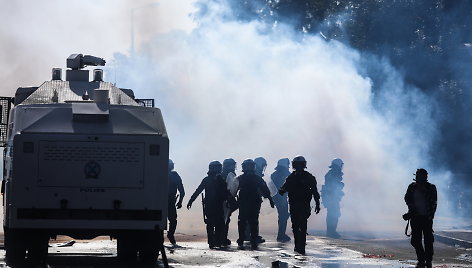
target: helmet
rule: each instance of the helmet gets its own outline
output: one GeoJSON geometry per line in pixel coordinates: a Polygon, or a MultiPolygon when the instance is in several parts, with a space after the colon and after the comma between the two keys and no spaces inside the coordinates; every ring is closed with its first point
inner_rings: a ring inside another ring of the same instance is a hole
{"type": "Polygon", "coordinates": [[[263,167],[267,166],[267,160],[266,162],[265,158],[261,157],[258,157],[254,159],[254,161],[257,167],[263,167]]]}
{"type": "Polygon", "coordinates": [[[419,170],[418,168],[415,174],[415,178],[416,176],[415,180],[418,181],[427,181],[428,173],[425,169],[421,168],[419,170]]]}
{"type": "Polygon", "coordinates": [[[169,158],[168,166],[168,170],[171,171],[174,169],[174,162],[170,159],[169,158]]]}
{"type": "Polygon", "coordinates": [[[290,165],[290,162],[288,158],[281,158],[283,159],[279,159],[277,163],[277,167],[275,168],[276,170],[277,168],[278,167],[284,167],[288,169],[290,165]]]}
{"type": "Polygon", "coordinates": [[[256,168],[256,172],[263,176],[265,169],[267,165],[267,161],[262,157],[258,157],[254,159],[254,161],[256,168]]]}
{"type": "Polygon", "coordinates": [[[225,170],[234,171],[236,167],[236,161],[233,159],[232,158],[228,158],[223,161],[223,169],[225,170]]]}
{"type": "Polygon", "coordinates": [[[241,165],[242,166],[242,170],[244,173],[249,172],[254,172],[256,167],[255,162],[251,159],[247,159],[243,161],[241,165]]]}
{"type": "Polygon", "coordinates": [[[337,167],[341,169],[342,169],[343,165],[344,165],[343,161],[339,158],[334,158],[336,159],[333,159],[330,166],[329,167],[329,168],[333,168],[337,167]]]}
{"type": "Polygon", "coordinates": [[[302,169],[302,170],[306,168],[306,161],[304,157],[302,156],[296,156],[292,161],[292,166],[295,170],[299,170],[302,169]]]}
{"type": "Polygon", "coordinates": [[[208,173],[221,173],[222,171],[222,164],[218,161],[213,161],[209,163],[209,169],[208,173]]]}

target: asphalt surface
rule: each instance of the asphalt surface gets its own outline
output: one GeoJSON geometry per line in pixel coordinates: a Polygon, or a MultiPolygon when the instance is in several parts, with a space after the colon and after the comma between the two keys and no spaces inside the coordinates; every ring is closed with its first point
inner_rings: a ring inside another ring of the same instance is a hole
{"type": "Polygon", "coordinates": [[[463,229],[464,230],[449,230],[436,232],[435,235],[436,241],[438,241],[449,245],[462,247],[467,248],[472,248],[472,231],[463,229]]]}
{"type": "MultiPolygon", "coordinates": [[[[357,236],[347,236],[342,239],[334,239],[318,236],[309,236],[307,242],[307,254],[303,256],[293,252],[293,243],[279,243],[270,239],[269,235],[265,235],[267,242],[260,245],[259,250],[238,250],[234,244],[223,250],[210,250],[204,237],[192,235],[178,234],[177,239],[179,246],[173,247],[166,242],[166,253],[170,267],[319,267],[326,268],[363,267],[414,267],[414,252],[407,238],[396,238],[382,239],[357,236]]],[[[61,237],[55,241],[50,241],[48,260],[48,267],[139,267],[139,264],[128,264],[120,263],[116,257],[116,240],[111,240],[106,237],[100,237],[94,240],[80,241],[63,246],[72,239],[68,237],[61,237]]],[[[438,268],[459,267],[472,267],[471,249],[435,242],[435,252],[434,267],[438,268]]],[[[0,267],[7,267],[4,258],[4,250],[0,250],[0,267]]],[[[158,263],[147,267],[164,267],[160,255],[158,263]]]]}

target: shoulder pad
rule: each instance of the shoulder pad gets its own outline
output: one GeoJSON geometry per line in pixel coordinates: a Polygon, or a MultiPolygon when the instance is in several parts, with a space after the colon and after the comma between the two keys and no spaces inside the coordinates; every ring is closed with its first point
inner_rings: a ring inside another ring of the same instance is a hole
{"type": "Polygon", "coordinates": [[[303,171],[305,175],[313,176],[314,177],[311,173],[305,170],[303,171]]]}

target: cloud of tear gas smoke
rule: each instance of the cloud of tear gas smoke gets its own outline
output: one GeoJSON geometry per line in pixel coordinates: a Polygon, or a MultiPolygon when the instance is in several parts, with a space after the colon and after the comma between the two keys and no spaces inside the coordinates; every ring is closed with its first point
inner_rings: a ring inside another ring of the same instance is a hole
{"type": "MultiPolygon", "coordinates": [[[[155,97],[165,116],[171,143],[171,156],[176,164],[176,170],[182,174],[189,197],[206,173],[208,163],[215,159],[235,158],[239,165],[244,159],[262,156],[268,160],[267,180],[279,158],[303,155],[307,158],[309,171],[316,176],[320,188],[331,160],[339,156],[345,161],[345,196],[342,202],[342,216],[339,230],[402,230],[403,222],[400,216],[407,210],[402,198],[418,167],[425,167],[432,173],[431,181],[436,182],[435,177],[448,177],[447,173],[439,175],[429,164],[428,149],[436,126],[431,117],[434,103],[418,90],[403,83],[403,77],[384,59],[364,56],[336,41],[326,41],[318,36],[300,35],[281,25],[275,29],[257,21],[239,22],[226,20],[229,13],[224,6],[213,4],[194,30],[189,33],[177,31],[157,35],[141,47],[134,59],[122,54],[115,55],[119,71],[118,84],[134,88],[141,97],[155,97]],[[376,105],[373,104],[372,81],[362,73],[367,67],[376,69],[383,75],[381,96],[376,96],[376,105]]],[[[261,222],[263,230],[276,232],[276,212],[265,205],[261,222]]],[[[325,210],[318,216],[311,216],[310,223],[311,229],[323,229],[325,210]]],[[[179,224],[179,229],[187,228],[179,224]]]]}
{"type": "Polygon", "coordinates": [[[65,60],[70,54],[77,53],[89,54],[104,57],[110,66],[114,63],[110,60],[115,51],[125,52],[130,51],[132,31],[132,27],[134,32],[134,42],[136,46],[147,39],[153,34],[177,28],[182,29],[190,29],[194,24],[185,13],[189,13],[194,8],[187,1],[179,3],[171,0],[154,1],[150,0],[138,0],[134,1],[120,0],[101,0],[97,1],[87,0],[76,2],[49,0],[30,1],[26,0],[11,1],[0,0],[1,7],[0,14],[2,21],[0,25],[0,78],[2,82],[0,89],[1,95],[13,95],[18,86],[33,86],[38,85],[49,78],[53,67],[65,67],[65,60]],[[176,15],[183,12],[183,16],[176,15]],[[131,13],[134,19],[131,21],[131,13]]]}
{"type": "MultiPolygon", "coordinates": [[[[55,1],[4,1],[0,14],[16,23],[0,25],[1,48],[0,66],[7,71],[2,74],[1,93],[11,95],[18,86],[38,85],[50,77],[50,67],[64,66],[64,59],[71,53],[84,53],[105,57],[108,61],[106,80],[116,82],[118,86],[132,88],[138,98],[155,98],[164,115],[170,139],[171,153],[176,169],[182,176],[187,193],[186,202],[206,173],[208,163],[215,159],[236,158],[240,174],[240,164],[244,159],[262,156],[268,160],[267,180],[279,158],[303,155],[307,158],[309,171],[317,177],[320,189],[331,160],[340,156],[345,162],[345,194],[339,230],[402,230],[404,224],[399,216],[406,211],[402,197],[417,167],[424,167],[431,171],[431,182],[442,175],[429,166],[428,149],[435,126],[430,114],[434,103],[426,96],[402,83],[403,77],[386,60],[365,56],[335,41],[328,42],[317,36],[299,35],[283,25],[275,28],[254,21],[238,22],[223,20],[232,14],[220,5],[212,5],[207,16],[193,24],[188,17],[191,8],[179,9],[181,1],[158,1],[157,6],[149,1],[122,1],[71,2],[55,1]],[[386,88],[373,104],[372,80],[364,73],[366,66],[378,70],[385,78],[380,86],[386,88]],[[130,12],[135,14],[135,53],[130,53],[130,12]]],[[[198,200],[191,211],[180,210],[178,231],[204,232],[198,200]]],[[[261,218],[261,230],[267,232],[276,232],[276,211],[264,203],[261,218]]],[[[321,214],[310,218],[310,229],[323,229],[325,209],[321,214]]],[[[231,224],[234,235],[236,225],[231,224]]]]}

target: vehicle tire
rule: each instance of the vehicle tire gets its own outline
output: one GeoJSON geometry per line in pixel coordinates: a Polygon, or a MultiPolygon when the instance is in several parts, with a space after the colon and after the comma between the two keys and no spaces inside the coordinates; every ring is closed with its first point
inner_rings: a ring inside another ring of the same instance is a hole
{"type": "Polygon", "coordinates": [[[140,261],[144,264],[148,265],[152,265],[156,263],[159,255],[159,253],[158,249],[155,249],[150,247],[148,248],[142,249],[140,252],[140,261]]]}
{"type": "Polygon", "coordinates": [[[47,233],[39,231],[33,230],[30,233],[29,237],[30,241],[27,248],[28,250],[28,260],[35,264],[39,264],[46,263],[46,261],[48,254],[48,250],[49,236],[47,233]]]}
{"type": "Polygon", "coordinates": [[[137,248],[136,239],[135,239],[130,235],[122,235],[118,237],[117,242],[117,256],[120,261],[129,262],[135,262],[137,257],[137,248]]]}
{"type": "Polygon", "coordinates": [[[144,264],[151,265],[156,263],[159,255],[160,245],[162,245],[163,240],[161,235],[159,231],[148,231],[150,232],[145,232],[142,236],[140,247],[139,254],[140,261],[144,264]]]}
{"type": "Polygon", "coordinates": [[[9,266],[14,266],[18,264],[21,264],[25,262],[26,252],[26,243],[27,243],[25,234],[21,230],[11,229],[4,227],[4,232],[5,238],[4,236],[5,255],[6,261],[9,266]]]}

